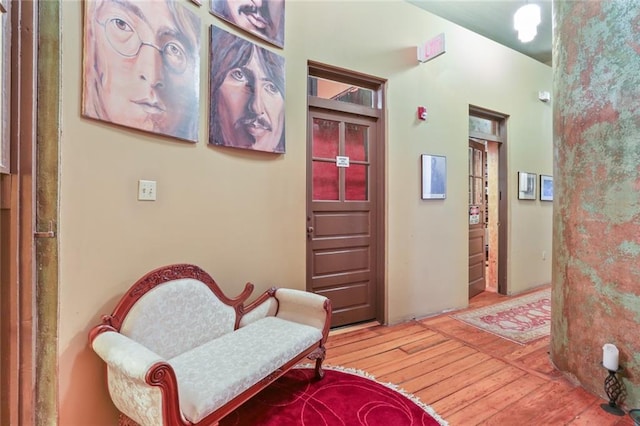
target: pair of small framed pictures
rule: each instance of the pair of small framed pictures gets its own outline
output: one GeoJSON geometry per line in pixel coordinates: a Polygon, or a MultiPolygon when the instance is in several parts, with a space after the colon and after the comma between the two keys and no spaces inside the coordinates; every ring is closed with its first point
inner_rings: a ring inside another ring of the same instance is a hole
{"type": "MultiPolygon", "coordinates": [[[[537,174],[526,172],[518,172],[518,199],[525,200],[535,200],[537,193],[537,174]]],[[[553,177],[548,175],[544,175],[540,174],[540,188],[539,195],[541,201],[553,201],[553,177]]]]}

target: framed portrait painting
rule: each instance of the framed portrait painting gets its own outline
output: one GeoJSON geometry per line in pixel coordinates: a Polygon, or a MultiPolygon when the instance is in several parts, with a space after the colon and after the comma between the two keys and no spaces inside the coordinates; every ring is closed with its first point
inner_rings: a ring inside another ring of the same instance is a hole
{"type": "Polygon", "coordinates": [[[284,58],[247,40],[211,25],[209,144],[277,153],[285,153],[285,79],[284,58]]]}
{"type": "Polygon", "coordinates": [[[518,172],[518,199],[527,200],[536,200],[536,180],[537,176],[535,173],[523,172],[518,172]]]}
{"type": "Polygon", "coordinates": [[[280,48],[284,47],[285,4],[285,0],[263,0],[259,1],[251,0],[210,0],[210,10],[212,14],[221,18],[237,27],[266,41],[280,48]]]}
{"type": "Polygon", "coordinates": [[[544,175],[540,175],[540,201],[553,201],[553,195],[554,191],[553,178],[552,176],[544,175]]]}
{"type": "Polygon", "coordinates": [[[127,0],[86,0],[85,5],[83,50],[83,83],[82,112],[83,116],[127,127],[195,142],[198,138],[199,119],[200,61],[200,44],[201,22],[200,17],[178,0],[138,1],[127,0]]]}
{"type": "Polygon", "coordinates": [[[422,199],[446,199],[446,157],[442,156],[423,154],[421,157],[421,165],[422,177],[421,181],[422,195],[422,199]]]}

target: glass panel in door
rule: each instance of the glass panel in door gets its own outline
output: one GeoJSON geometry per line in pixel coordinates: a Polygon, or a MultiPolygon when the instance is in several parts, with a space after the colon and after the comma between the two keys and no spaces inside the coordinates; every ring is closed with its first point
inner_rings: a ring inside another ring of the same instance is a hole
{"type": "Polygon", "coordinates": [[[345,199],[348,201],[364,201],[368,199],[368,175],[369,171],[368,156],[368,133],[369,127],[367,126],[350,123],[345,123],[345,151],[344,155],[349,158],[349,167],[345,169],[345,199]]]}
{"type": "Polygon", "coordinates": [[[313,200],[335,201],[339,200],[340,189],[339,184],[339,171],[336,165],[336,158],[339,152],[340,130],[340,122],[316,117],[313,120],[312,148],[313,152],[312,161],[312,176],[313,200]]]}

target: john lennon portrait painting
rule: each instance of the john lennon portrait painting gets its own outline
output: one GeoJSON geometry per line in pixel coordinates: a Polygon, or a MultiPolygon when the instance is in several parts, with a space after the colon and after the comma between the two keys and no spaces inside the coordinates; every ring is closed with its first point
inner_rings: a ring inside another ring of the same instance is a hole
{"type": "Polygon", "coordinates": [[[284,29],[285,5],[284,0],[211,0],[211,12],[215,15],[222,18],[238,27],[263,39],[279,47],[284,47],[284,29]]]}
{"type": "Polygon", "coordinates": [[[199,105],[199,78],[201,22],[199,16],[175,0],[87,0],[85,7],[82,115],[87,117],[146,131],[192,141],[198,141],[199,105]]]}
{"type": "Polygon", "coordinates": [[[209,142],[217,145],[280,153],[285,153],[285,85],[284,58],[247,40],[213,26],[211,31],[210,98],[210,109],[209,142]]]}

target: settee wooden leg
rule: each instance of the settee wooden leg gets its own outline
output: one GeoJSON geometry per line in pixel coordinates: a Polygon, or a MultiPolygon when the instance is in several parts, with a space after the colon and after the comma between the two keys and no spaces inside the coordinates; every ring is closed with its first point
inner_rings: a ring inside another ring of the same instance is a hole
{"type": "Polygon", "coordinates": [[[322,369],[322,365],[323,359],[317,359],[316,362],[315,369],[315,373],[316,379],[320,380],[321,379],[324,377],[324,370],[322,369]]]}
{"type": "Polygon", "coordinates": [[[324,346],[320,346],[320,347],[310,354],[309,354],[308,358],[315,361],[315,375],[316,379],[321,380],[324,376],[324,371],[322,368],[322,364],[325,358],[326,354],[326,350],[324,346]]]}

